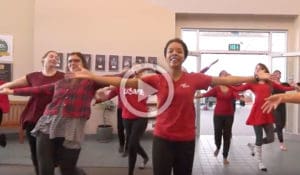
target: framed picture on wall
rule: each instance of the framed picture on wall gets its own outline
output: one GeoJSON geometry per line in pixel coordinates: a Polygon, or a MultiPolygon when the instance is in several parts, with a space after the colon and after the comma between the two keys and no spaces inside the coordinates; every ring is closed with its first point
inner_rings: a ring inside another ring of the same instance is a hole
{"type": "Polygon", "coordinates": [[[156,66],[157,62],[157,57],[148,57],[148,63],[153,64],[155,64],[156,66]]]}
{"type": "Polygon", "coordinates": [[[91,68],[91,54],[83,54],[84,57],[87,63],[88,70],[92,69],[91,68]]]}
{"type": "Polygon", "coordinates": [[[63,70],[63,53],[59,52],[57,53],[58,57],[58,61],[56,65],[56,68],[60,70],[63,70]]]}
{"type": "Polygon", "coordinates": [[[125,67],[129,68],[127,67],[131,68],[132,66],[132,56],[123,56],[122,65],[122,69],[124,69],[125,67]]]}
{"type": "Polygon", "coordinates": [[[95,60],[95,70],[98,71],[105,71],[105,55],[96,55],[95,58],[96,62],[95,60]]]}
{"type": "Polygon", "coordinates": [[[141,64],[145,63],[145,57],[140,56],[136,56],[136,62],[137,64],[141,64]]]}
{"type": "Polygon", "coordinates": [[[12,64],[4,63],[0,63],[0,80],[7,82],[12,81],[12,64]]]}
{"type": "Polygon", "coordinates": [[[119,56],[117,55],[109,55],[109,71],[118,71],[119,65],[119,56]]]}

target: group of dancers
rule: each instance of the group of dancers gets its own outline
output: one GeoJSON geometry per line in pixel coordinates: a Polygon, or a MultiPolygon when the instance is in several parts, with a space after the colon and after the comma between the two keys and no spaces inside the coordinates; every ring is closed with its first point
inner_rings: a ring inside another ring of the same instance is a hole
{"type": "MultiPolygon", "coordinates": [[[[56,70],[57,52],[49,50],[42,59],[43,68],[41,72],[33,72],[11,82],[4,83],[0,87],[0,94],[31,96],[21,117],[22,126],[26,131],[27,138],[29,142],[33,164],[37,175],[54,175],[54,167],[59,167],[62,175],[80,175],[85,173],[82,169],[77,167],[77,161],[79,157],[84,134],[84,126],[90,116],[91,108],[91,102],[99,89],[111,86],[109,93],[111,97],[123,91],[127,101],[133,106],[138,106],[139,111],[146,111],[144,102],[138,102],[137,95],[143,91],[139,90],[138,81],[141,80],[157,89],[157,108],[162,107],[167,99],[169,91],[168,83],[163,74],[153,74],[141,76],[142,72],[134,73],[127,79],[124,89],[119,88],[123,77],[114,75],[110,76],[97,75],[87,70],[87,65],[83,55],[79,52],[72,52],[67,59],[67,74],[56,70]],[[126,94],[126,89],[135,89],[136,94],[126,94]]],[[[217,96],[217,105],[214,116],[216,149],[214,153],[217,157],[220,148],[222,133],[225,140],[223,150],[224,164],[228,164],[228,155],[234,111],[232,107],[225,110],[222,105],[232,105],[232,98],[240,98],[233,92],[251,89],[256,96],[251,112],[247,121],[247,125],[253,125],[256,137],[255,144],[249,144],[250,149],[254,151],[258,161],[258,168],[263,171],[267,170],[262,161],[262,144],[269,143],[274,140],[274,130],[273,126],[274,120],[273,114],[266,109],[262,107],[266,100],[272,93],[273,89],[290,90],[295,87],[285,87],[274,81],[266,66],[258,64],[255,69],[254,75],[248,76],[233,76],[223,72],[218,76],[212,76],[201,73],[188,73],[182,70],[182,64],[188,55],[188,49],[186,45],[181,39],[176,38],[168,41],[165,46],[164,51],[165,60],[167,64],[167,75],[171,78],[174,88],[174,95],[170,105],[163,111],[157,115],[153,136],[152,154],[153,174],[158,175],[184,175],[192,175],[195,147],[195,111],[193,103],[196,91],[206,89],[213,85],[213,90],[202,96],[217,96]],[[267,137],[263,139],[263,130],[267,133],[267,137]],[[223,100],[231,99],[226,104],[223,100]]],[[[123,103],[122,113],[123,121],[128,137],[128,160],[129,164],[128,175],[133,175],[137,153],[141,155],[144,160],[145,165],[149,159],[147,154],[143,150],[139,143],[140,138],[145,130],[146,121],[145,116],[139,116],[126,109],[127,104],[123,103]]],[[[280,126],[276,130],[280,130],[280,126]]]]}

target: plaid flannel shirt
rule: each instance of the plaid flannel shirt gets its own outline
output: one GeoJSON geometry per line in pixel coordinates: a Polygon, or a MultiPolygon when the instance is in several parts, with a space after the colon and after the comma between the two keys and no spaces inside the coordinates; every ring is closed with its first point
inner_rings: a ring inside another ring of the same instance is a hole
{"type": "Polygon", "coordinates": [[[91,102],[94,97],[96,90],[103,87],[103,85],[99,85],[92,81],[83,79],[63,79],[55,83],[48,84],[36,87],[29,87],[17,89],[14,90],[14,94],[24,96],[33,95],[46,95],[53,96],[52,100],[47,106],[43,114],[44,115],[58,115],[62,109],[61,113],[63,117],[79,118],[81,117],[86,118],[90,118],[91,108],[91,102]]]}

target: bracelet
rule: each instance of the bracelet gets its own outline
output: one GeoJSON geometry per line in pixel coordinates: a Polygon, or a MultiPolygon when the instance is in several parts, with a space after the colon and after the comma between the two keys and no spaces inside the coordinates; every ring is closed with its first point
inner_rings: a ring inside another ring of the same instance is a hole
{"type": "Polygon", "coordinates": [[[254,75],[254,78],[257,83],[259,80],[260,80],[258,76],[256,75],[254,75]]]}

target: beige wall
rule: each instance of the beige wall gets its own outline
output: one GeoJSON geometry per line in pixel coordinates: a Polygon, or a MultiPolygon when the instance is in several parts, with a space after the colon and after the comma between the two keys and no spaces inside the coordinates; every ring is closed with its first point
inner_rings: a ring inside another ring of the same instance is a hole
{"type": "MultiPolygon", "coordinates": [[[[95,54],[108,54],[140,56],[157,56],[161,58],[163,51],[163,46],[167,40],[175,36],[175,15],[169,11],[144,1],[134,0],[129,2],[125,1],[113,0],[108,1],[100,0],[79,0],[74,3],[74,0],[54,0],[50,1],[36,1],[35,7],[34,40],[34,68],[40,67],[39,56],[47,50],[52,49],[66,53],[73,51],[79,51],[92,54],[93,61],[95,54]]],[[[87,133],[95,133],[97,126],[100,122],[102,113],[99,109],[93,107],[93,112],[91,118],[87,124],[87,133]]],[[[116,113],[110,113],[112,122],[115,129],[116,121],[116,113]]]]}
{"type": "Polygon", "coordinates": [[[34,0],[26,0],[22,1],[16,0],[0,0],[0,31],[1,35],[13,35],[13,78],[19,77],[30,71],[32,71],[33,67],[33,25],[34,15],[33,17],[34,11],[34,0]]]}
{"type": "Polygon", "coordinates": [[[300,1],[298,0],[238,0],[181,0],[147,0],[157,4],[158,4],[166,8],[178,13],[190,13],[213,14],[253,14],[258,15],[256,14],[271,15],[298,15],[300,11],[300,1]]]}

